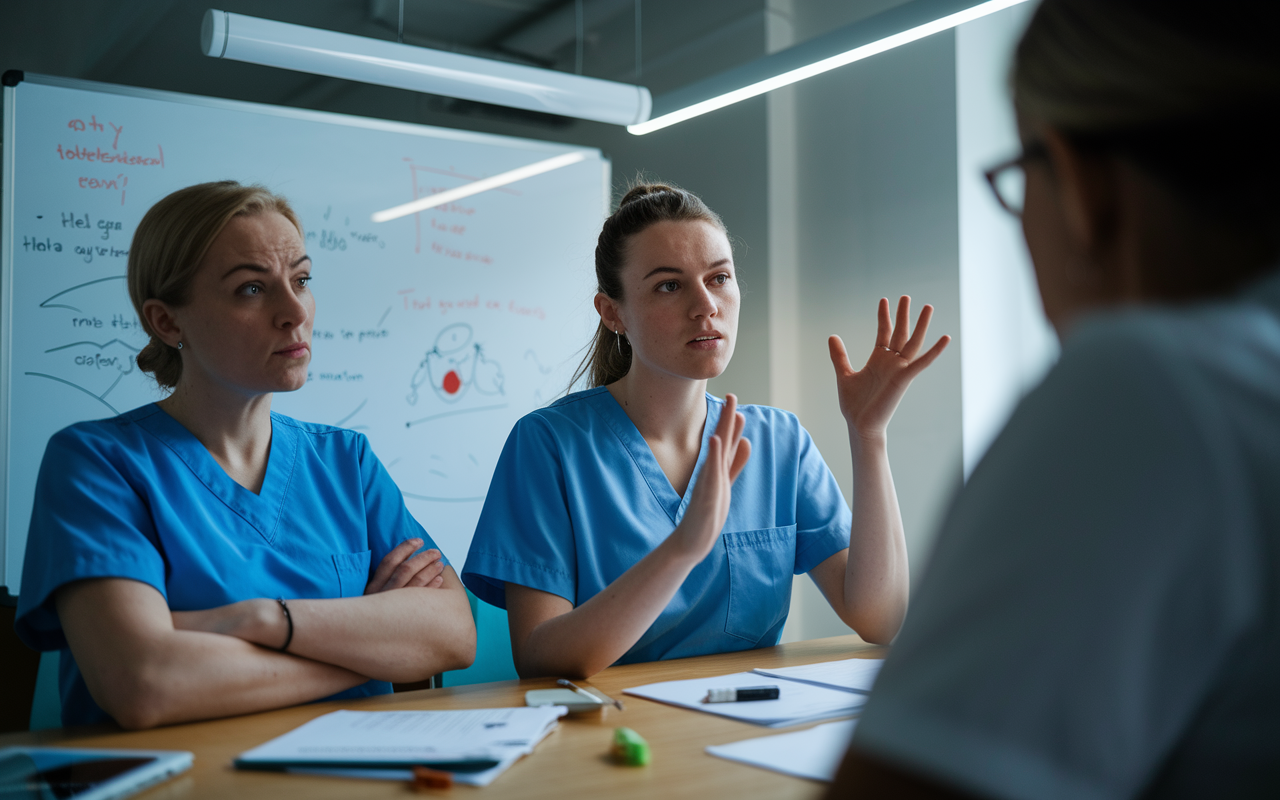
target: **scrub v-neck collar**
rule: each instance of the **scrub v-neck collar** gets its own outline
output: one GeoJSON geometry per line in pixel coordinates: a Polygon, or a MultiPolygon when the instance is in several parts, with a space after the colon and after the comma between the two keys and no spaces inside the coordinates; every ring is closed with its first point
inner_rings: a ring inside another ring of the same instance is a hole
{"type": "Polygon", "coordinates": [[[683,496],[676,491],[658,462],[650,447],[626,412],[605,386],[594,390],[593,404],[616,435],[650,488],[655,498],[674,524],[678,524],[683,517],[708,451],[708,443],[718,423],[722,407],[721,402],[707,392],[706,396],[707,412],[701,439],[700,449],[693,473],[683,496]]]}
{"type": "Polygon", "coordinates": [[[193,434],[154,402],[150,407],[154,412],[138,419],[139,423],[168,446],[210,492],[257,531],[269,543],[273,542],[283,513],[289,485],[297,456],[297,433],[292,426],[281,424],[275,413],[271,413],[272,431],[267,466],[260,491],[256,494],[233,480],[193,434]]]}

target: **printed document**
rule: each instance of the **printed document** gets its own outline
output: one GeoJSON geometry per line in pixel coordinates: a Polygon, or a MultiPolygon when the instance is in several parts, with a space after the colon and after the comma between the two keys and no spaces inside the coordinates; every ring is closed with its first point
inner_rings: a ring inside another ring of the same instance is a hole
{"type": "Polygon", "coordinates": [[[869,693],[884,661],[883,659],[852,658],[838,661],[824,662],[800,666],[771,669],[753,669],[755,673],[764,676],[802,682],[820,686],[865,694],[869,693]]]}
{"type": "Polygon", "coordinates": [[[851,739],[857,720],[844,720],[820,725],[808,730],[763,737],[722,745],[706,747],[707,752],[718,757],[798,777],[819,781],[832,781],[851,739]]]}
{"type": "Polygon", "coordinates": [[[777,681],[781,696],[774,700],[715,703],[702,703],[709,690],[758,686],[768,682],[758,673],[744,672],[724,676],[655,683],[623,690],[627,694],[770,727],[783,727],[856,714],[866,703],[866,695],[790,680],[777,681]]]}
{"type": "Polygon", "coordinates": [[[554,728],[566,710],[560,706],[443,711],[337,711],[322,716],[241,755],[235,761],[235,766],[242,769],[317,771],[387,778],[386,771],[398,772],[406,767],[421,765],[454,772],[457,779],[470,775],[487,783],[522,756],[526,754],[554,728]]]}

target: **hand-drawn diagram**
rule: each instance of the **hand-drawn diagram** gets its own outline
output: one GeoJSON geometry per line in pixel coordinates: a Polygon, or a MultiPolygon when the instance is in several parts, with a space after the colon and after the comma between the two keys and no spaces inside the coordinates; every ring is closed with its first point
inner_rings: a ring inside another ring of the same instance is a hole
{"type": "Polygon", "coordinates": [[[469,324],[457,323],[444,328],[437,336],[433,348],[426,353],[411,381],[411,390],[406,399],[411,406],[417,404],[419,386],[428,381],[438,397],[448,403],[455,403],[471,389],[483,395],[504,395],[504,377],[500,364],[486,358],[481,344],[473,342],[473,331],[469,324]]]}
{"type": "MultiPolygon", "coordinates": [[[[461,173],[451,167],[447,170],[413,163],[412,159],[407,157],[403,160],[408,163],[410,171],[412,199],[415,200],[453,188],[464,183],[480,180],[483,176],[461,173]],[[424,173],[423,180],[419,181],[419,173],[424,173]]],[[[428,210],[428,230],[432,235],[457,236],[465,235],[470,220],[476,212],[475,207],[456,202],[428,210]]],[[[441,242],[433,242],[430,248],[433,252],[446,253],[456,258],[485,262],[489,261],[488,256],[443,246],[441,242]]],[[[422,212],[414,213],[415,237],[414,254],[423,253],[422,212]]],[[[517,197],[523,195],[520,190],[509,186],[497,187],[494,191],[517,197]]]]}
{"type": "Polygon", "coordinates": [[[38,305],[43,309],[63,309],[70,312],[68,320],[72,341],[46,348],[42,352],[48,357],[39,369],[25,371],[26,375],[51,381],[77,390],[93,398],[115,414],[124,409],[107,399],[126,377],[137,371],[136,357],[145,341],[139,321],[127,304],[127,295],[121,298],[125,276],[112,276],[91,281],[71,287],[48,298],[38,305]]]}

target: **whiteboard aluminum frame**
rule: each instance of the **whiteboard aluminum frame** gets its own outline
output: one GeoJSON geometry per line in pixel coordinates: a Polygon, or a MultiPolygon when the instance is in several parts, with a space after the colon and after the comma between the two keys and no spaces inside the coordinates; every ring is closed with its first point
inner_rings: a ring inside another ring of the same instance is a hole
{"type": "Polygon", "coordinates": [[[593,155],[603,163],[607,182],[611,173],[611,163],[600,149],[506,136],[304,109],[299,109],[174,92],[29,73],[16,86],[3,86],[3,137],[0,141],[0,509],[5,513],[0,525],[0,586],[8,590],[8,548],[10,539],[8,513],[10,461],[10,404],[12,347],[12,298],[15,218],[14,189],[16,159],[17,89],[25,83],[192,105],[433,138],[497,145],[551,155],[580,151],[593,155]]]}
{"type": "Polygon", "coordinates": [[[12,277],[14,214],[13,183],[15,166],[16,110],[16,86],[3,86],[2,131],[0,135],[0,513],[4,514],[3,524],[0,524],[0,585],[8,595],[8,510],[10,447],[8,432],[10,428],[10,375],[12,340],[12,277]]]}

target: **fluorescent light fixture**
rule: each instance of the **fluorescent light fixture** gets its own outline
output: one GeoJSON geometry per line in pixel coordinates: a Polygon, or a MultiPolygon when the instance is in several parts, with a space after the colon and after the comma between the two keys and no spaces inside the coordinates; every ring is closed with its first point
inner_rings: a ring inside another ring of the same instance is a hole
{"type": "Polygon", "coordinates": [[[206,55],[363,82],[565,116],[622,125],[648,120],[653,99],[645,87],[384,41],[209,9],[205,13],[201,30],[201,48],[206,55]]]}
{"type": "Polygon", "coordinates": [[[460,199],[583,161],[588,157],[589,153],[585,151],[575,151],[547,159],[461,186],[412,201],[371,215],[372,221],[377,223],[384,222],[453,202],[460,199]]]}
{"type": "MultiPolygon", "coordinates": [[[[753,82],[738,81],[739,88],[717,93],[707,99],[680,105],[673,110],[626,127],[631,134],[643,135],[820,74],[918,40],[1022,3],[1028,0],[988,0],[910,27],[840,52],[753,82]]],[[[861,23],[856,23],[827,37],[786,50],[720,76],[659,98],[657,112],[698,94],[708,94],[706,89],[710,84],[732,85],[735,76],[759,72],[769,64],[793,62],[806,51],[828,48],[832,38],[859,38],[865,30],[889,28],[900,19],[908,19],[932,8],[943,9],[956,6],[957,2],[916,0],[861,23]]]]}

